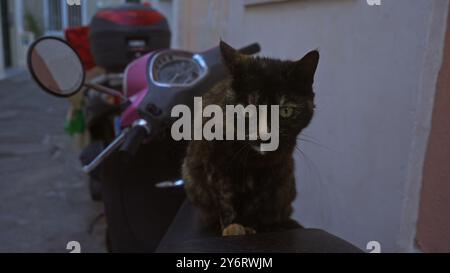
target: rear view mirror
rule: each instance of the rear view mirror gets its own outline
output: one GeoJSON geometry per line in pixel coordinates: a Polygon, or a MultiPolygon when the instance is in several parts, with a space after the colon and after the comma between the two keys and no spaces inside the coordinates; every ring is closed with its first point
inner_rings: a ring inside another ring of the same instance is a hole
{"type": "Polygon", "coordinates": [[[53,95],[61,97],[69,97],[80,91],[84,84],[85,80],[85,72],[81,60],[77,54],[66,42],[61,39],[53,37],[44,37],[34,42],[30,47],[28,53],[28,67],[35,81],[47,92],[53,95]]]}

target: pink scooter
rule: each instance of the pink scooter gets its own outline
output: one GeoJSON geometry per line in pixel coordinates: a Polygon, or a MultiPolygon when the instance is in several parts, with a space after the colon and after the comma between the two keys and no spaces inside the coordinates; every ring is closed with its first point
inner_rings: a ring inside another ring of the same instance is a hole
{"type": "MultiPolygon", "coordinates": [[[[198,213],[186,200],[180,170],[187,142],[173,140],[169,133],[172,120],[170,113],[175,105],[183,104],[192,107],[194,97],[201,95],[227,76],[227,69],[223,64],[219,47],[200,53],[194,53],[176,50],[166,50],[154,52],[137,59],[127,67],[124,78],[124,91],[119,91],[86,82],[83,68],[79,58],[70,46],[60,39],[48,37],[39,39],[31,46],[28,56],[29,69],[35,80],[45,91],[60,97],[69,97],[80,91],[83,86],[120,98],[123,110],[120,127],[120,132],[115,140],[89,164],[82,168],[86,173],[100,168],[108,230],[106,235],[109,250],[115,252],[262,252],[270,251],[308,252],[360,252],[357,248],[323,231],[306,229],[296,226],[289,231],[271,234],[259,234],[254,236],[239,238],[217,238],[214,233],[203,229],[198,222],[198,213]]],[[[256,43],[241,50],[243,54],[253,54],[259,52],[260,48],[256,43]]]]}

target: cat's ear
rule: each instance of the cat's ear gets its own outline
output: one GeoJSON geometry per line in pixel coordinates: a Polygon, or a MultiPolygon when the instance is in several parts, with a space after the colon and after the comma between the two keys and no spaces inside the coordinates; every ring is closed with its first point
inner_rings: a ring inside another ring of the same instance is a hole
{"type": "Polygon", "coordinates": [[[248,57],[248,56],[242,54],[238,51],[226,43],[222,41],[220,43],[220,48],[223,59],[226,66],[233,72],[237,66],[245,61],[248,57]]]}
{"type": "Polygon", "coordinates": [[[306,80],[311,82],[312,83],[314,82],[314,78],[319,62],[320,56],[319,51],[315,50],[308,53],[300,60],[295,63],[295,68],[294,70],[296,74],[301,73],[306,80]]]}

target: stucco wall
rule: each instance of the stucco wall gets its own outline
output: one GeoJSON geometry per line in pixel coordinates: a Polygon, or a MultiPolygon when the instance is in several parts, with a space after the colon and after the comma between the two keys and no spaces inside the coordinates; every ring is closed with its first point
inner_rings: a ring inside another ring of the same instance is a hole
{"type": "Polygon", "coordinates": [[[298,156],[297,177],[300,195],[295,205],[296,209],[295,215],[305,226],[323,228],[348,240],[363,248],[372,240],[380,241],[383,251],[412,251],[422,166],[428,134],[437,73],[440,63],[448,4],[448,0],[384,0],[381,7],[369,7],[365,1],[349,0],[331,1],[321,0],[289,1],[266,5],[244,6],[245,1],[206,1],[198,0],[186,1],[174,0],[180,11],[177,40],[179,47],[201,50],[213,46],[221,37],[237,47],[256,41],[261,43],[264,55],[281,58],[298,59],[311,49],[320,48],[321,58],[315,87],[317,94],[317,114],[305,137],[321,144],[299,143],[308,159],[298,156]]]}

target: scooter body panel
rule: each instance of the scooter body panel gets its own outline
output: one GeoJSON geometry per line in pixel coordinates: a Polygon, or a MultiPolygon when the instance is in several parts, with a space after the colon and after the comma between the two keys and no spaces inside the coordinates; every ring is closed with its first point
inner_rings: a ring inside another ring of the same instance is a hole
{"type": "Polygon", "coordinates": [[[148,63],[152,56],[156,53],[152,52],[141,57],[135,60],[127,66],[124,75],[124,83],[125,95],[128,97],[133,97],[144,89],[148,88],[149,84],[148,83],[148,78],[146,74],[148,63]]]}
{"type": "Polygon", "coordinates": [[[133,126],[133,123],[137,120],[141,118],[140,114],[138,112],[138,108],[142,101],[144,99],[148,92],[148,88],[144,88],[146,89],[142,90],[129,98],[131,103],[131,104],[123,113],[121,117],[121,128],[127,128],[133,126]]]}

